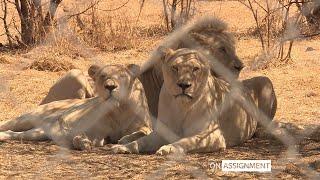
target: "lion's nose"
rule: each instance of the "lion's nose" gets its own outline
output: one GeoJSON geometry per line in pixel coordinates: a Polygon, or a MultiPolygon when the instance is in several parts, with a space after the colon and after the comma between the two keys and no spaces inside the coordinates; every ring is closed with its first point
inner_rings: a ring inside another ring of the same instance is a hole
{"type": "Polygon", "coordinates": [[[107,83],[105,85],[105,89],[109,90],[110,92],[117,88],[118,86],[112,81],[107,81],[107,83]]]}
{"type": "Polygon", "coordinates": [[[176,84],[183,90],[186,90],[187,88],[191,87],[191,83],[185,82],[181,82],[176,84]]]}
{"type": "Polygon", "coordinates": [[[244,65],[238,65],[240,66],[235,66],[235,69],[239,71],[240,72],[244,67],[244,65]]]}
{"type": "Polygon", "coordinates": [[[115,85],[107,85],[104,87],[110,91],[110,92],[117,88],[117,86],[115,85]]]}
{"type": "Polygon", "coordinates": [[[244,67],[244,64],[238,59],[235,63],[234,68],[240,72],[244,67]]]}

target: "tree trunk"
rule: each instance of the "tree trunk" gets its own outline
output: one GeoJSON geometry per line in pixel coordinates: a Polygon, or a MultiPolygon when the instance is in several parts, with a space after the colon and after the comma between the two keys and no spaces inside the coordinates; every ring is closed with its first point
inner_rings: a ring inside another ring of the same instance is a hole
{"type": "Polygon", "coordinates": [[[50,28],[48,27],[52,26],[52,24],[54,17],[58,7],[62,0],[50,0],[50,6],[48,11],[46,14],[45,19],[42,10],[42,5],[41,0],[15,0],[15,5],[20,18],[21,28],[21,38],[22,42],[26,45],[31,45],[43,41],[46,35],[50,30],[50,28]]]}
{"type": "Polygon", "coordinates": [[[175,17],[176,13],[176,9],[178,4],[177,0],[173,0],[172,2],[171,9],[171,28],[174,29],[176,25],[176,15],[175,17]]]}
{"type": "Polygon", "coordinates": [[[34,33],[33,18],[30,17],[30,13],[31,7],[30,9],[28,4],[29,4],[28,0],[20,0],[20,10],[19,8],[20,13],[21,29],[21,38],[23,42],[24,43],[28,45],[34,43],[34,33]]]}

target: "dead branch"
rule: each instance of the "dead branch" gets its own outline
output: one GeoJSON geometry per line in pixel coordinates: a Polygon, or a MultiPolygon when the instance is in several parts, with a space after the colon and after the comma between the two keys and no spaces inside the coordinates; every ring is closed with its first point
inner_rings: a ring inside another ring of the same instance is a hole
{"type": "Polygon", "coordinates": [[[167,29],[169,32],[169,17],[167,9],[167,5],[166,0],[163,0],[163,8],[164,16],[166,24],[167,29]]]}
{"type": "Polygon", "coordinates": [[[144,6],[145,0],[142,0],[141,4],[140,5],[139,12],[137,20],[138,21],[140,17],[142,10],[144,6]]]}
{"type": "Polygon", "coordinates": [[[67,19],[71,19],[71,18],[85,13],[91,9],[93,8],[100,3],[101,0],[96,0],[95,2],[91,3],[91,5],[87,7],[87,8],[80,12],[70,15],[68,15],[67,19]]]}
{"type": "MultiPolygon", "coordinates": [[[[115,8],[111,9],[103,9],[97,8],[98,10],[107,12],[114,11],[118,10],[124,7],[128,4],[130,0],[127,0],[126,2],[119,6],[115,8]]],[[[140,7],[140,13],[142,10],[142,8],[144,4],[145,0],[142,0],[140,7]]]]}
{"type": "Polygon", "coordinates": [[[3,13],[4,13],[3,17],[0,17],[0,19],[2,19],[4,26],[4,28],[7,39],[8,42],[10,47],[12,47],[13,43],[12,42],[12,38],[11,34],[9,30],[9,27],[7,23],[7,17],[8,13],[7,6],[7,0],[2,0],[1,4],[3,13]]]}
{"type": "Polygon", "coordinates": [[[191,9],[192,5],[196,2],[193,0],[171,0],[173,1],[168,0],[164,0],[162,1],[163,7],[164,18],[168,31],[175,29],[177,25],[185,23],[192,15],[191,13],[191,9]],[[180,7],[180,9],[176,9],[179,7],[180,7]]]}
{"type": "Polygon", "coordinates": [[[260,42],[262,46],[263,51],[267,50],[265,49],[264,40],[262,33],[262,31],[259,23],[258,16],[258,12],[257,10],[255,11],[250,0],[248,0],[249,6],[248,6],[251,11],[253,16],[255,20],[256,26],[258,31],[259,39],[260,37],[260,42]]]}

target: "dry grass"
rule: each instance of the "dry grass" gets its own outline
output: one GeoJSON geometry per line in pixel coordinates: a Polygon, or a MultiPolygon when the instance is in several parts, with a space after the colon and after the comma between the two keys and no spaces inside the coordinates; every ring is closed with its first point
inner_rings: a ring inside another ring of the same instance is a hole
{"type": "MultiPolygon", "coordinates": [[[[48,142],[39,143],[33,142],[11,142],[0,144],[0,179],[14,178],[33,179],[49,178],[53,179],[62,178],[115,178],[122,179],[127,178],[140,179],[148,177],[153,178],[190,179],[195,177],[193,169],[198,168],[210,178],[233,178],[248,179],[303,178],[310,173],[299,166],[307,166],[320,173],[319,163],[320,133],[319,128],[307,138],[297,142],[300,155],[298,161],[294,161],[295,167],[291,163],[280,161],[287,160],[285,145],[274,139],[263,139],[255,138],[240,146],[234,147],[222,152],[188,155],[180,161],[171,161],[167,158],[151,155],[114,155],[109,152],[107,147],[97,148],[90,152],[64,151],[52,143],[48,142]],[[224,159],[272,159],[272,173],[225,173],[220,171],[216,172],[209,168],[210,161],[218,161],[224,159]]],[[[64,72],[37,71],[32,69],[22,70],[15,67],[27,61],[37,60],[37,62],[52,58],[49,63],[56,62],[53,68],[49,65],[50,69],[58,68],[56,64],[67,61],[86,72],[89,65],[96,61],[107,64],[123,64],[132,63],[141,64],[147,59],[150,52],[166,33],[163,29],[161,18],[161,7],[158,1],[154,0],[146,4],[145,9],[138,23],[135,22],[139,7],[136,1],[130,1],[130,5],[118,12],[110,12],[100,15],[98,29],[93,29],[95,41],[84,40],[85,36],[90,35],[90,31],[80,31],[76,28],[63,28],[63,33],[54,33],[42,47],[37,47],[26,54],[18,54],[13,57],[17,60],[12,64],[0,64],[0,85],[4,85],[4,91],[0,92],[0,120],[7,120],[15,117],[37,106],[53,84],[64,72]],[[96,50],[90,51],[90,45],[107,50],[107,52],[96,50]],[[106,22],[111,21],[115,36],[111,35],[109,26],[106,22]],[[91,61],[81,60],[82,56],[91,61]],[[118,19],[122,13],[122,19],[118,19]]],[[[241,79],[262,75],[269,77],[273,82],[278,100],[278,107],[275,120],[303,126],[319,126],[320,112],[320,78],[319,74],[320,40],[302,40],[294,45],[291,63],[285,65],[270,67],[253,71],[249,68],[245,68],[241,74],[241,79]],[[309,47],[314,47],[314,51],[305,51],[309,47]]],[[[215,15],[223,19],[229,24],[231,32],[238,34],[237,53],[247,66],[260,52],[260,44],[256,37],[247,36],[248,29],[254,27],[254,22],[248,10],[235,1],[218,1],[212,2],[198,1],[199,15],[215,15]]],[[[82,17],[86,24],[90,25],[90,17],[82,17]]],[[[102,6],[110,8],[117,7],[118,4],[108,5],[102,6]]]]}
{"type": "Polygon", "coordinates": [[[105,51],[114,52],[127,50],[134,49],[145,49],[149,48],[145,41],[150,41],[150,38],[153,39],[161,37],[167,32],[164,26],[160,23],[156,25],[151,25],[146,27],[140,26],[136,24],[136,20],[129,17],[125,15],[113,14],[115,15],[98,15],[80,18],[81,17],[76,18],[74,22],[71,25],[77,33],[82,40],[90,46],[98,48],[105,51]]]}
{"type": "Polygon", "coordinates": [[[67,71],[72,69],[76,69],[76,68],[71,62],[55,57],[44,57],[34,61],[31,65],[26,68],[29,69],[34,69],[40,71],[48,71],[52,72],[67,71]]]}
{"type": "Polygon", "coordinates": [[[10,64],[11,63],[6,56],[0,56],[0,64],[10,64]]]}

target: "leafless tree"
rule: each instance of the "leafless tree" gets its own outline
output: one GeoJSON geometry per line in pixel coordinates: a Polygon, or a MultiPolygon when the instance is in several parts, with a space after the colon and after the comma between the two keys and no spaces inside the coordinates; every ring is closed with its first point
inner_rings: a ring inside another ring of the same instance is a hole
{"type": "Polygon", "coordinates": [[[192,12],[192,7],[194,7],[195,3],[195,1],[193,0],[163,0],[162,3],[163,3],[163,7],[164,17],[167,28],[169,31],[175,28],[176,28],[176,26],[184,23],[193,15],[192,12]],[[179,9],[180,7],[180,11],[179,9]]]}
{"type": "Polygon", "coordinates": [[[264,58],[267,59],[277,58],[281,61],[287,62],[291,57],[291,52],[294,40],[300,37],[299,30],[299,24],[301,20],[301,14],[296,14],[290,13],[292,5],[294,5],[297,0],[265,0],[261,1],[253,0],[240,0],[239,2],[246,6],[251,12],[255,21],[256,27],[256,32],[259,38],[264,55],[264,58]]]}
{"type": "MultiPolygon", "coordinates": [[[[60,5],[63,0],[48,0],[50,1],[42,0],[1,0],[1,8],[3,16],[0,18],[3,22],[4,26],[4,35],[6,35],[9,46],[11,46],[15,43],[19,45],[24,47],[36,44],[44,41],[49,33],[56,27],[57,22],[56,17],[56,13],[60,5]],[[16,12],[12,11],[8,11],[8,5],[13,6],[16,10],[16,12]],[[8,23],[8,17],[12,17],[10,23],[8,23]],[[10,29],[12,32],[11,34],[10,29]]],[[[92,0],[88,7],[80,11],[73,14],[67,14],[64,18],[68,20],[74,17],[78,18],[77,17],[91,9],[98,4],[102,0],[92,0]]]]}
{"type": "Polygon", "coordinates": [[[39,42],[44,38],[46,33],[50,30],[50,28],[53,24],[53,20],[58,7],[62,0],[50,0],[49,5],[48,11],[47,12],[43,12],[43,4],[41,0],[14,0],[13,4],[14,4],[19,16],[20,21],[21,35],[21,39],[24,44],[29,45],[39,42]]]}

